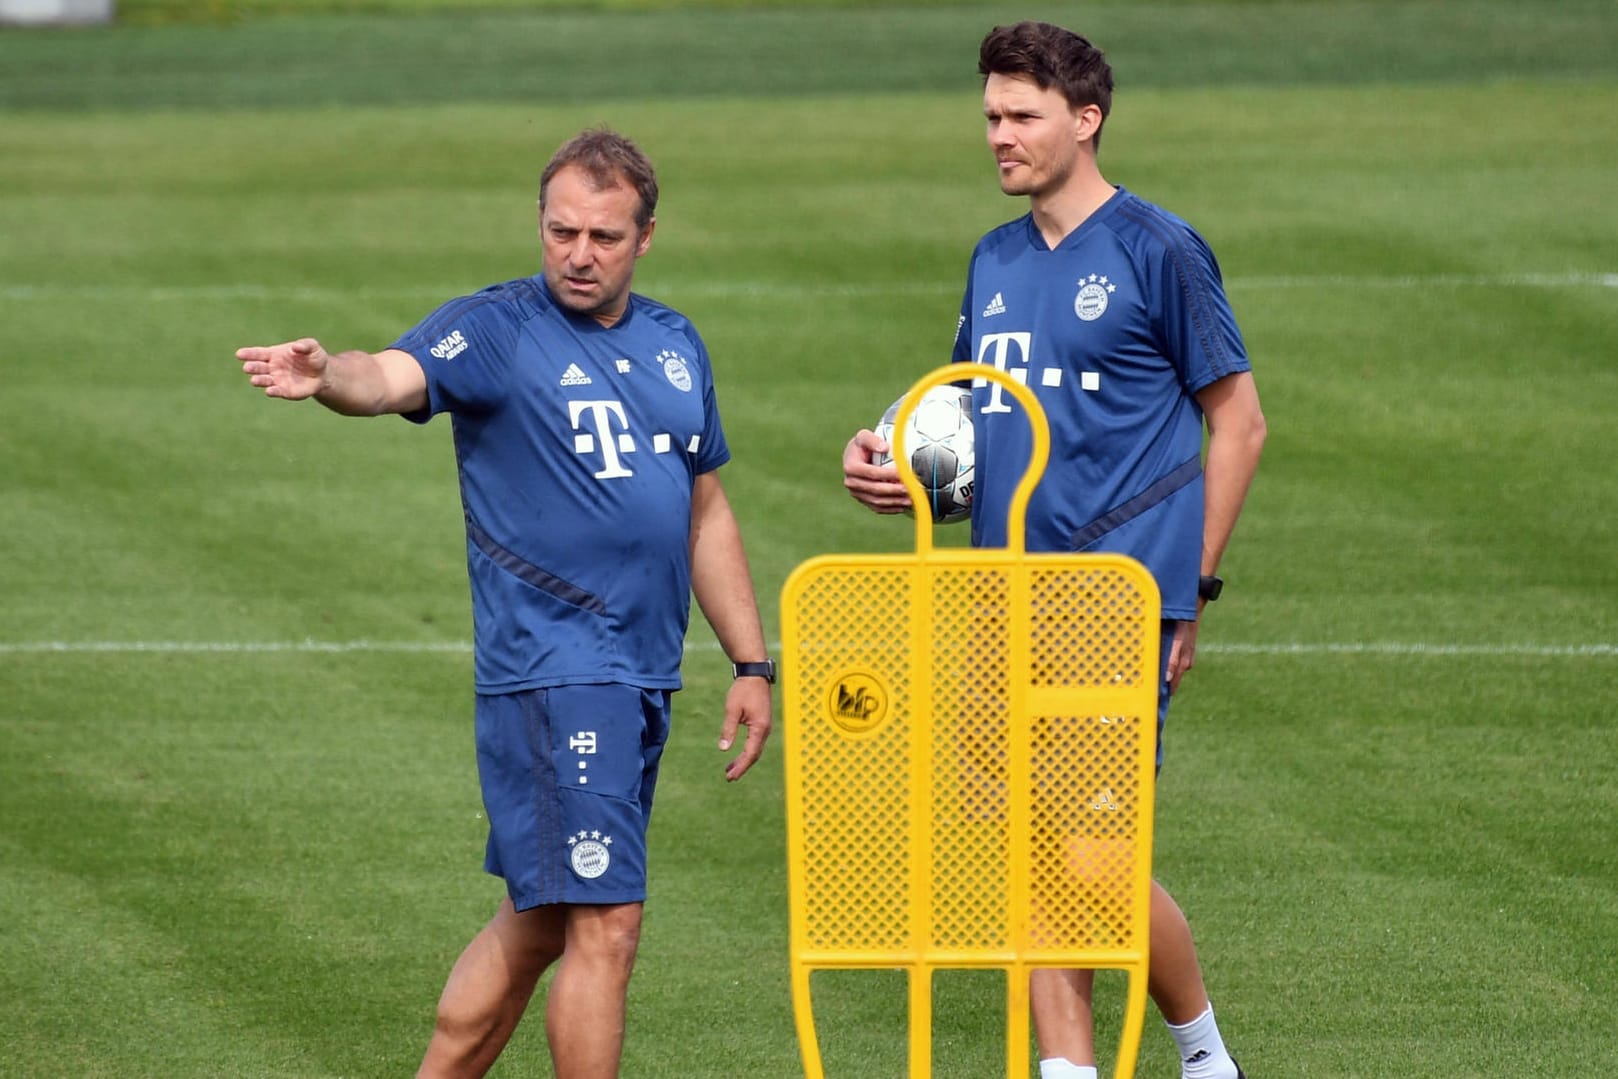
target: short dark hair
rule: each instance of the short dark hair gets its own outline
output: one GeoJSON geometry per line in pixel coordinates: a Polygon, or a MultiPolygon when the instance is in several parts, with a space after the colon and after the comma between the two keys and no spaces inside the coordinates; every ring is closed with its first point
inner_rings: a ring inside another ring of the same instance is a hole
{"type": "Polygon", "coordinates": [[[636,191],[640,204],[635,216],[637,227],[644,230],[655,214],[658,197],[658,185],[652,163],[633,141],[606,128],[595,128],[584,131],[565,142],[554,154],[542,172],[539,188],[539,206],[543,212],[549,182],[562,168],[578,165],[598,191],[625,182],[636,191]]]}
{"type": "MultiPolygon", "coordinates": [[[[1104,122],[1110,111],[1114,83],[1112,71],[1102,51],[1085,38],[1064,28],[1043,22],[1025,21],[1012,25],[995,27],[980,45],[979,74],[986,81],[991,74],[1027,77],[1043,90],[1055,87],[1073,108],[1094,104],[1100,109],[1104,122]]],[[[1093,140],[1099,146],[1100,132],[1099,126],[1093,140]]]]}

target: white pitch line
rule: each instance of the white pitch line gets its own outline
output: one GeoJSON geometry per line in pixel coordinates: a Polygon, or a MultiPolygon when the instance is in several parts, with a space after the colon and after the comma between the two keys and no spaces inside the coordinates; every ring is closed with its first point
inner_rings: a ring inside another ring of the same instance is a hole
{"type": "Polygon", "coordinates": [[[1573,657],[1618,657],[1618,644],[1600,643],[1560,645],[1543,645],[1519,643],[1495,644],[1474,644],[1413,642],[1225,643],[1198,643],[1198,652],[1247,655],[1382,655],[1424,657],[1428,656],[1573,657]]]}
{"type": "MultiPolygon", "coordinates": [[[[454,289],[413,285],[350,288],[239,283],[219,285],[171,286],[128,284],[87,285],[0,283],[0,302],[31,302],[44,299],[95,300],[130,300],[155,303],[244,301],[350,303],[357,301],[406,300],[436,301],[446,298],[454,289]]],[[[1330,288],[1334,289],[1459,288],[1523,287],[1552,289],[1589,287],[1618,289],[1618,272],[1589,273],[1528,273],[1493,275],[1292,275],[1237,277],[1227,281],[1227,287],[1239,290],[1330,288]]],[[[841,298],[888,295],[952,295],[960,292],[960,281],[901,281],[827,284],[756,281],[714,282],[666,281],[647,287],[652,295],[730,298],[736,297],[841,298]]]]}
{"type": "MultiPolygon", "coordinates": [[[[420,300],[439,302],[453,295],[453,288],[404,285],[393,287],[362,286],[351,288],[241,284],[188,286],[0,284],[0,301],[30,302],[43,299],[100,300],[133,300],[143,302],[220,302],[241,301],[350,303],[356,301],[420,300]]],[[[669,282],[649,284],[641,291],[652,296],[673,295],[707,297],[855,298],[871,295],[932,295],[959,292],[960,282],[791,283],[787,282],[669,282]]]]}
{"type": "Polygon", "coordinates": [[[307,639],[300,641],[217,642],[197,641],[60,641],[0,642],[0,654],[182,654],[343,653],[364,652],[387,653],[471,653],[471,642],[415,642],[359,640],[345,641],[320,641],[307,639]]]}
{"type": "Polygon", "coordinates": [[[1231,279],[1226,286],[1233,288],[1280,289],[1321,287],[1340,288],[1399,288],[1422,287],[1444,288],[1499,287],[1561,288],[1582,287],[1618,288],[1618,273],[1520,273],[1499,275],[1436,274],[1432,275],[1300,275],[1260,276],[1231,279]]]}
{"type": "MultiPolygon", "coordinates": [[[[45,654],[262,654],[285,653],[324,654],[353,653],[438,654],[471,654],[471,642],[425,642],[360,640],[326,641],[307,639],[299,641],[60,641],[0,642],[0,655],[45,654]]],[[[1211,642],[1198,644],[1199,653],[1278,656],[1358,655],[1412,657],[1496,657],[1571,658],[1618,657],[1618,643],[1550,644],[1520,643],[1480,644],[1413,642],[1211,642]]],[[[687,652],[712,652],[720,650],[716,641],[688,641],[687,652]]],[[[779,653],[779,643],[770,646],[779,653]]]]}

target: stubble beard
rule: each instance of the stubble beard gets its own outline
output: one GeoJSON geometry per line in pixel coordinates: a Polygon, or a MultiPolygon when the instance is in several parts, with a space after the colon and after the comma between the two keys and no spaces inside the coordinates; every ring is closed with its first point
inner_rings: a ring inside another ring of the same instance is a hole
{"type": "MultiPolygon", "coordinates": [[[[622,294],[609,294],[597,291],[594,298],[586,298],[570,290],[566,273],[558,273],[554,278],[547,274],[547,282],[553,299],[569,313],[583,317],[597,317],[610,309],[622,294]]],[[[599,279],[592,282],[599,285],[599,279]]]]}

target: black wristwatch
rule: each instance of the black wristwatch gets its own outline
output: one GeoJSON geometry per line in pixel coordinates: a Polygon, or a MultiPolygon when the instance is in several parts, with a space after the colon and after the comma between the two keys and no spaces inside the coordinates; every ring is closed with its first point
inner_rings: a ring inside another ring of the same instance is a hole
{"type": "Polygon", "coordinates": [[[1198,590],[1199,598],[1211,602],[1216,600],[1220,597],[1224,584],[1223,579],[1215,575],[1203,575],[1199,577],[1198,590]]]}
{"type": "Polygon", "coordinates": [[[769,683],[773,685],[776,681],[776,664],[771,658],[760,662],[745,662],[732,664],[734,678],[749,677],[762,677],[769,683]]]}

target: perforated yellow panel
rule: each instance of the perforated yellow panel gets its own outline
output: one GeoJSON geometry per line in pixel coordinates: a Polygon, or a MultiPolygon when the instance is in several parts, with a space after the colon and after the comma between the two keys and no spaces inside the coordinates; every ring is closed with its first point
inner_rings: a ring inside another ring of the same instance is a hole
{"type": "Polygon", "coordinates": [[[789,581],[783,599],[785,715],[793,953],[805,998],[810,967],[913,967],[922,978],[934,967],[1004,967],[1020,978],[1031,965],[1138,968],[1144,978],[1158,655],[1158,600],[1154,583],[1139,564],[1109,556],[1004,556],[1003,552],[940,552],[924,562],[907,556],[827,557],[804,564],[789,581]]]}
{"type": "MultiPolygon", "coordinates": [[[[1003,968],[1008,972],[1007,1075],[1027,1076],[1027,976],[1034,967],[1110,967],[1129,971],[1130,986],[1116,1076],[1132,1075],[1145,1000],[1160,614],[1157,587],[1143,566],[1117,555],[1023,554],[1020,515],[1031,481],[1024,478],[1008,550],[933,550],[920,525],[915,555],[824,556],[801,565],[787,581],[782,598],[784,721],[794,1002],[806,1074],[823,1079],[809,990],[810,971],[843,966],[910,970],[909,1075],[931,1075],[931,973],[949,967],[1003,968]]],[[[1036,463],[1043,468],[1044,418],[1023,386],[1007,385],[1036,419],[1036,463]]],[[[999,371],[974,366],[946,369],[1005,380],[999,371]]]]}

